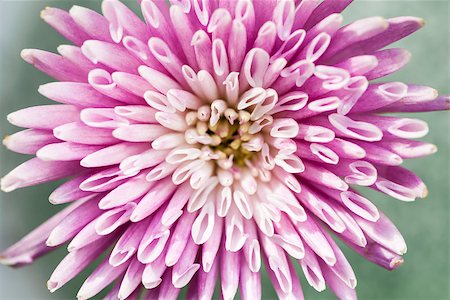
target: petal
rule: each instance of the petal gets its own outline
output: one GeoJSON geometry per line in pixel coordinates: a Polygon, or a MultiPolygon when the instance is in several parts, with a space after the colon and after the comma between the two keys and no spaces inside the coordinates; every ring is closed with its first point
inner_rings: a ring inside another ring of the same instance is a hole
{"type": "Polygon", "coordinates": [[[7,116],[8,121],[12,124],[21,127],[37,129],[53,130],[54,128],[67,123],[74,122],[79,120],[79,110],[77,107],[70,105],[46,105],[44,106],[36,106],[23,109],[12,113],[7,116]]]}
{"type": "Polygon", "coordinates": [[[16,167],[1,179],[1,191],[10,192],[18,188],[31,186],[63,178],[77,173],[82,170],[77,161],[76,162],[42,161],[38,158],[33,158],[16,167]]]}

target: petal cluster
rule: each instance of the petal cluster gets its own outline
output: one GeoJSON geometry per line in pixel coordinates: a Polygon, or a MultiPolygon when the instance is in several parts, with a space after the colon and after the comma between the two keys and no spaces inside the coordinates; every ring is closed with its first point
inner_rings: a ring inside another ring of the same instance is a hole
{"type": "Polygon", "coordinates": [[[58,290],[106,251],[106,258],[85,281],[77,296],[80,300],[91,298],[115,281],[106,299],[135,299],[143,289],[147,299],[176,299],[181,289],[187,285],[190,299],[211,299],[220,274],[221,297],[232,300],[239,291],[243,299],[261,299],[260,271],[263,263],[280,299],[302,299],[303,295],[294,264],[299,264],[309,284],[319,292],[328,287],[341,299],[355,299],[356,277],[349,263],[332,237],[330,232],[368,260],[389,270],[398,268],[407,249],[404,239],[389,219],[354,187],[368,187],[402,201],[410,201],[427,196],[426,185],[414,173],[400,166],[406,160],[436,153],[435,145],[415,140],[428,134],[428,125],[420,120],[383,114],[443,110],[449,109],[449,96],[441,96],[431,87],[393,82],[372,82],[402,68],[410,60],[410,54],[402,49],[384,47],[422,28],[423,20],[412,17],[383,18],[375,16],[344,25],[341,13],[351,1],[322,1],[172,0],[170,6],[163,0],[139,0],[142,19],[118,0],[103,0],[102,14],[76,5],[67,12],[56,8],[45,8],[41,18],[74,44],[58,46],[58,54],[32,49],[23,50],[22,58],[58,81],[40,86],[39,93],[59,104],[26,108],[8,115],[9,122],[25,129],[6,138],[3,144],[12,151],[35,156],[6,175],[0,183],[5,192],[63,178],[69,178],[49,196],[51,204],[70,204],[17,243],[1,253],[1,263],[17,266],[31,263],[40,256],[68,242],[68,253],[52,273],[47,285],[51,292],[58,290]]]}

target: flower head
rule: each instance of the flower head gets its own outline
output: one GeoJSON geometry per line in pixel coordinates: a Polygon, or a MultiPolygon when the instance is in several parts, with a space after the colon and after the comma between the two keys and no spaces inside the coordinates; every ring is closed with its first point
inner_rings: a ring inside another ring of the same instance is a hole
{"type": "Polygon", "coordinates": [[[404,160],[432,154],[437,150],[434,145],[414,140],[428,134],[427,124],[420,120],[382,115],[386,113],[428,111],[449,109],[449,97],[440,97],[433,88],[396,82],[370,82],[401,69],[411,57],[406,50],[384,47],[414,32],[423,26],[423,20],[412,17],[384,18],[372,17],[343,26],[340,12],[352,1],[274,1],[173,0],[170,7],[165,1],[139,0],[144,22],[118,0],[104,0],[102,6],[103,15],[76,5],[68,12],[54,8],[44,9],[42,18],[75,45],[58,46],[58,54],[37,50],[22,50],[23,59],[59,81],[40,86],[39,93],[61,104],[27,108],[10,114],[7,119],[13,124],[27,129],[6,138],[4,143],[10,150],[37,156],[16,168],[1,180],[2,190],[8,191],[66,177],[71,177],[49,196],[52,204],[72,203],[0,255],[6,265],[25,265],[56,247],[68,242],[68,254],[55,269],[48,282],[50,292],[59,289],[110,247],[107,257],[86,280],[78,294],[79,299],[91,298],[112,282],[117,281],[109,296],[125,300],[147,288],[147,298],[174,299],[187,284],[191,298],[211,299],[220,272],[221,292],[224,299],[233,299],[239,288],[243,299],[261,298],[260,269],[263,261],[279,297],[283,299],[303,298],[292,257],[299,263],[309,284],[320,292],[329,286],[339,298],[355,299],[356,278],[350,265],[332,238],[330,232],[367,259],[389,270],[398,268],[407,247],[396,227],[366,198],[354,190],[354,186],[369,187],[403,201],[425,197],[428,189],[416,175],[400,166],[404,160]]]}

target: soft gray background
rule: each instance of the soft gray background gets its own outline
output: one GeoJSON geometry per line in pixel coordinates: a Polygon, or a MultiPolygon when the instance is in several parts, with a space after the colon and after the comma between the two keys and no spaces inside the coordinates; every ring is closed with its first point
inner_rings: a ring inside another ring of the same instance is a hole
{"type": "MultiPolygon", "coordinates": [[[[405,264],[395,272],[388,272],[366,261],[346,248],[345,253],[352,264],[358,279],[357,293],[361,299],[449,299],[449,118],[446,112],[420,114],[419,117],[429,122],[431,132],[425,140],[437,144],[440,150],[434,156],[405,163],[408,167],[418,173],[428,185],[430,192],[429,198],[412,203],[403,203],[375,193],[366,193],[398,226],[407,241],[409,250],[405,257],[405,264]]],[[[50,103],[37,93],[38,86],[51,80],[21,60],[19,54],[22,48],[36,48],[54,51],[58,45],[66,42],[39,18],[39,12],[46,6],[69,8],[76,3],[99,10],[100,1],[0,1],[0,135],[4,136],[18,130],[6,122],[6,114],[28,106],[50,103]]],[[[448,1],[370,1],[358,0],[344,13],[347,22],[364,17],[378,15],[389,17],[404,15],[420,16],[426,19],[428,25],[419,32],[396,45],[409,49],[414,57],[407,67],[390,79],[430,85],[444,93],[449,93],[449,35],[450,6],[448,1]]],[[[0,193],[0,248],[3,249],[17,240],[60,208],[48,203],[47,196],[59,183],[52,183],[41,186],[23,189],[9,194],[0,193]]],[[[32,266],[15,270],[0,266],[0,299],[74,299],[77,291],[86,276],[92,268],[86,271],[53,295],[47,292],[45,284],[52,271],[64,254],[66,249],[61,249],[41,259],[32,266]]],[[[0,174],[4,174],[28,158],[0,148],[0,174]]],[[[334,299],[329,291],[319,294],[307,285],[302,277],[306,299],[334,299]]],[[[274,299],[275,295],[265,274],[263,274],[264,299],[274,299]]],[[[135,1],[127,1],[135,8],[135,1]]]]}

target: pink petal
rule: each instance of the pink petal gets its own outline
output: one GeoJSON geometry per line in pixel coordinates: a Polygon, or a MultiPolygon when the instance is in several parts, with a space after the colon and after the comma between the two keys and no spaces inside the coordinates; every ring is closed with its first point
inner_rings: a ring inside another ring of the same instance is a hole
{"type": "Polygon", "coordinates": [[[8,121],[12,124],[17,126],[36,129],[52,130],[56,127],[63,125],[67,123],[74,122],[79,120],[79,111],[77,107],[70,105],[47,105],[43,106],[38,106],[26,108],[12,113],[7,116],[8,121]]]}
{"type": "Polygon", "coordinates": [[[13,170],[11,171],[1,179],[1,191],[10,192],[18,188],[31,186],[63,178],[77,173],[82,169],[77,162],[42,161],[38,158],[33,158],[18,166],[13,170]]]}

